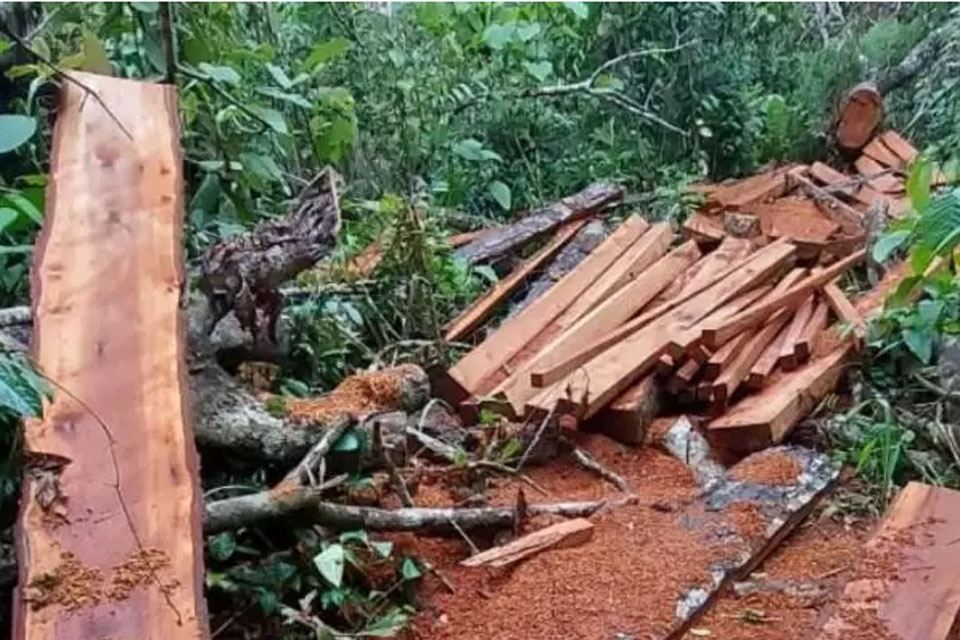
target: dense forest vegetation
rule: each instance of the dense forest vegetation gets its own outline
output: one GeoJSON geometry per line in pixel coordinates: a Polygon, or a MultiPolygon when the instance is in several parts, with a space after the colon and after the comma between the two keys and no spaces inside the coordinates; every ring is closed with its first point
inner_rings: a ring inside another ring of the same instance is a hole
{"type": "MultiPolygon", "coordinates": [[[[638,210],[650,219],[681,221],[699,202],[686,185],[744,175],[768,163],[832,158],[830,124],[845,90],[905,57],[926,35],[957,14],[952,4],[735,3],[456,3],[353,3],[53,3],[0,3],[0,308],[28,304],[31,249],[41,225],[60,70],[72,69],[177,83],[185,165],[188,270],[211,245],[282,213],[301,188],[323,167],[332,166],[342,177],[343,228],[329,268],[302,274],[294,303],[285,310],[295,354],[275,383],[275,392],[306,396],[331,389],[347,374],[374,364],[448,362],[458,351],[438,340],[440,326],[498,277],[491,267],[470,267],[453,259],[442,240],[449,234],[496,224],[600,180],[620,182],[629,190],[623,210],[638,210]],[[356,281],[344,266],[376,239],[385,254],[373,277],[356,281]]],[[[874,364],[865,370],[863,402],[839,417],[838,453],[859,468],[874,498],[910,476],[951,483],[959,476],[949,449],[915,450],[916,428],[900,377],[907,358],[919,384],[932,385],[922,367],[934,365],[944,336],[960,331],[960,290],[953,281],[931,283],[926,306],[891,310],[877,327],[874,364]]],[[[357,531],[330,544],[311,529],[299,532],[300,544],[316,550],[322,581],[252,535],[219,534],[208,539],[208,582],[222,623],[235,614],[279,623],[281,613],[318,588],[316,635],[322,638],[326,622],[372,636],[401,628],[411,609],[386,604],[414,600],[403,588],[387,597],[360,580],[331,582],[325,563],[334,548],[362,571],[392,551],[357,531]]],[[[960,49],[954,39],[927,68],[886,96],[886,123],[910,138],[928,159],[948,167],[960,148],[960,49]]],[[[24,360],[0,350],[0,487],[4,528],[14,519],[19,474],[18,419],[35,411],[45,384],[24,360]]],[[[904,226],[882,249],[889,254],[918,231],[904,226]]],[[[955,198],[939,213],[950,231],[960,216],[955,198]]],[[[263,484],[265,475],[258,473],[217,478],[249,485],[263,484]]],[[[401,557],[403,579],[414,581],[423,568],[401,557]]],[[[921,207],[929,198],[920,187],[910,194],[921,207]]]]}

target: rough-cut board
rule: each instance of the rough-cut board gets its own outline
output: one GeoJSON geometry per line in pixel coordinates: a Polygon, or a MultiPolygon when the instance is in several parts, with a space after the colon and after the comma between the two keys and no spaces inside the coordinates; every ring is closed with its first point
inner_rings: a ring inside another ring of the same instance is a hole
{"type": "Polygon", "coordinates": [[[861,175],[869,178],[868,183],[873,189],[883,193],[898,193],[904,190],[904,183],[889,173],[883,173],[887,169],[869,156],[861,155],[854,163],[856,168],[861,175]]]}
{"type": "Polygon", "coordinates": [[[751,389],[756,390],[762,389],[766,382],[768,377],[777,365],[780,357],[780,352],[789,327],[785,326],[778,334],[775,338],[764,350],[751,369],[746,382],[746,386],[751,389]]]}
{"type": "Polygon", "coordinates": [[[496,258],[516,249],[537,236],[548,232],[569,221],[595,213],[607,206],[617,202],[624,196],[621,186],[599,183],[589,186],[577,193],[541,209],[532,212],[513,224],[491,229],[477,237],[471,242],[455,250],[454,255],[472,264],[496,258]]]}
{"type": "Polygon", "coordinates": [[[706,474],[710,483],[704,495],[679,513],[677,519],[678,525],[695,533],[703,543],[699,551],[710,578],[699,584],[683,585],[677,594],[676,618],[669,631],[660,637],[666,640],[680,638],[709,607],[725,586],[750,574],[809,513],[819,498],[836,482],[839,472],[826,455],[797,446],[781,446],[751,455],[732,467],[722,477],[713,479],[712,474],[706,474]]]}
{"type": "Polygon", "coordinates": [[[43,373],[56,382],[41,419],[26,423],[24,446],[29,455],[18,526],[19,587],[15,601],[14,639],[21,640],[193,639],[208,637],[202,562],[201,511],[196,454],[189,420],[183,319],[177,307],[184,282],[182,255],[183,194],[175,88],[71,71],[102,98],[130,134],[126,134],[103,107],[72,83],[64,83],[54,136],[46,215],[31,277],[34,306],[33,354],[43,373]]]}
{"type": "Polygon", "coordinates": [[[783,312],[777,314],[762,328],[752,333],[751,337],[738,352],[733,360],[717,379],[711,390],[711,396],[714,414],[718,414],[725,410],[728,402],[735,392],[748,376],[751,369],[765,349],[773,340],[789,319],[789,313],[783,312]]]}
{"type": "Polygon", "coordinates": [[[905,167],[903,160],[894,153],[884,144],[879,136],[872,139],[862,150],[863,153],[886,167],[900,169],[905,167]]]}
{"type": "Polygon", "coordinates": [[[457,341],[468,335],[475,329],[536,270],[548,260],[568,241],[574,236],[587,221],[585,218],[570,223],[559,230],[554,238],[536,253],[516,268],[506,277],[495,284],[490,291],[471,305],[452,321],[443,338],[448,341],[457,341]]]}
{"type": "Polygon", "coordinates": [[[753,214],[759,218],[762,232],[767,236],[775,238],[786,237],[795,240],[817,242],[825,242],[840,229],[840,225],[823,214],[818,206],[809,200],[792,197],[778,199],[769,203],[749,205],[744,210],[753,214]]]}
{"type": "Polygon", "coordinates": [[[707,206],[719,206],[724,208],[737,207],[756,202],[761,202],[783,195],[787,189],[785,177],[786,172],[793,167],[788,166],[740,180],[728,185],[721,186],[709,194],[707,206]]]}
{"type": "Polygon", "coordinates": [[[682,228],[687,237],[704,244],[713,244],[724,239],[725,231],[722,221],[718,218],[701,213],[694,213],[683,223],[682,228]]]}
{"type": "Polygon", "coordinates": [[[815,296],[811,293],[800,305],[796,310],[787,328],[787,332],[781,345],[779,363],[782,369],[786,371],[795,370],[801,363],[797,353],[797,345],[812,315],[815,305],[815,296]]]}
{"type": "Polygon", "coordinates": [[[906,140],[894,130],[888,130],[879,137],[883,142],[905,165],[914,161],[918,154],[917,150],[906,140]]]}
{"type": "Polygon", "coordinates": [[[805,366],[781,378],[778,383],[767,387],[760,393],[747,397],[708,425],[707,434],[712,443],[723,449],[740,452],[756,451],[782,441],[794,424],[805,415],[829,392],[833,389],[843,371],[843,364],[850,351],[850,345],[844,344],[827,356],[810,362],[805,366]]]}
{"type": "Polygon", "coordinates": [[[576,518],[551,525],[523,536],[502,546],[492,548],[477,554],[461,562],[462,566],[472,567],[487,566],[498,568],[508,566],[536,554],[551,548],[566,548],[586,543],[593,537],[594,524],[583,518],[576,518]]]}
{"type": "Polygon", "coordinates": [[[815,307],[808,321],[795,345],[795,353],[799,363],[805,363],[812,355],[815,341],[821,332],[827,325],[829,314],[829,306],[824,302],[820,302],[815,307]]]}
{"type": "Polygon", "coordinates": [[[825,300],[830,306],[838,317],[850,327],[859,342],[863,340],[866,332],[866,326],[865,321],[850,301],[834,281],[825,285],[822,292],[825,300]]]}
{"type": "Polygon", "coordinates": [[[846,234],[853,236],[862,232],[861,221],[862,216],[858,211],[817,186],[799,171],[795,171],[788,174],[790,184],[797,187],[800,191],[813,200],[816,205],[824,212],[830,215],[846,234]]]}
{"type": "Polygon", "coordinates": [[[638,217],[632,217],[622,225],[572,271],[565,276],[538,299],[520,312],[506,320],[492,335],[462,358],[448,373],[451,380],[470,393],[477,393],[484,381],[494,374],[515,354],[527,345],[574,302],[612,263],[648,229],[649,225],[638,217]]]}
{"type": "Polygon", "coordinates": [[[900,640],[953,640],[960,631],[960,553],[956,550],[960,533],[960,492],[912,482],[900,492],[886,516],[880,530],[866,545],[852,579],[847,582],[831,616],[825,623],[816,640],[838,640],[870,634],[876,639],[893,638],[900,640]]]}
{"type": "Polygon", "coordinates": [[[660,410],[660,388],[655,376],[651,374],[643,378],[624,392],[613,402],[594,417],[593,423],[606,435],[625,444],[640,445],[644,442],[649,425],[660,410]]]}
{"type": "MultiPolygon", "coordinates": [[[[811,177],[829,187],[842,184],[850,184],[855,180],[821,162],[815,162],[810,168],[809,172],[811,177]]],[[[851,187],[851,197],[861,203],[869,206],[879,201],[885,200],[886,196],[876,191],[868,185],[864,184],[857,189],[855,185],[851,187]]]]}

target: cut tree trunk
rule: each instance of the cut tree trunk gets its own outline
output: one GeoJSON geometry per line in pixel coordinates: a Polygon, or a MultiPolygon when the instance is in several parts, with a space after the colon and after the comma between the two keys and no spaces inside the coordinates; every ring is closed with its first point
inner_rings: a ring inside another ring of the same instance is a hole
{"type": "Polygon", "coordinates": [[[184,321],[177,307],[184,282],[182,255],[183,194],[175,88],[71,71],[104,102],[98,103],[74,83],[65,83],[54,135],[47,209],[32,271],[34,310],[33,358],[54,389],[40,420],[28,420],[23,431],[26,466],[18,528],[19,586],[14,604],[13,637],[19,640],[98,638],[208,638],[197,461],[188,412],[184,321]]]}
{"type": "Polygon", "coordinates": [[[470,243],[455,250],[454,255],[471,264],[482,262],[501,257],[514,251],[539,235],[550,232],[566,222],[596,213],[608,206],[619,202],[623,196],[623,188],[617,185],[598,183],[589,186],[577,193],[541,209],[532,212],[513,224],[489,230],[470,243]]]}
{"type": "Polygon", "coordinates": [[[874,83],[866,82],[857,85],[851,89],[842,101],[834,128],[834,136],[839,147],[845,151],[852,152],[859,150],[868,143],[883,122],[884,114],[884,106],[882,94],[874,83]]]}

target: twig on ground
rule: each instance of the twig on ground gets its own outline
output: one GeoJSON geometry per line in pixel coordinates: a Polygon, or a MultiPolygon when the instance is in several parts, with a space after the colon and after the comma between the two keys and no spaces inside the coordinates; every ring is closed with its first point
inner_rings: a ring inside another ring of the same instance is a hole
{"type": "Polygon", "coordinates": [[[352,418],[348,415],[344,414],[331,424],[323,436],[308,452],[297,466],[285,476],[279,485],[310,486],[315,486],[323,482],[324,470],[324,458],[334,444],[353,423],[352,418]]]}
{"type": "Polygon", "coordinates": [[[554,416],[556,411],[556,406],[554,406],[546,416],[545,416],[533,438],[518,462],[514,470],[518,473],[520,472],[524,464],[535,447],[538,443],[548,424],[550,423],[554,416]]]}
{"type": "Polygon", "coordinates": [[[480,460],[467,463],[467,468],[484,468],[514,476],[538,492],[545,496],[550,497],[552,494],[540,485],[534,481],[527,475],[515,470],[504,464],[488,460],[480,460]]]}
{"type": "Polygon", "coordinates": [[[575,446],[572,453],[574,458],[580,465],[609,482],[628,495],[633,493],[628,483],[619,475],[605,467],[596,460],[587,452],[575,446]]]}
{"type": "Polygon", "coordinates": [[[471,551],[471,555],[475,555],[480,553],[479,549],[462,528],[457,524],[455,520],[451,519],[450,522],[451,525],[454,529],[463,539],[467,544],[471,551]]]}
{"type": "Polygon", "coordinates": [[[928,390],[941,396],[946,399],[954,401],[960,401],[960,393],[951,391],[933,382],[917,372],[913,372],[914,379],[928,390]]]}
{"type": "Polygon", "coordinates": [[[420,561],[427,570],[436,576],[445,587],[451,594],[456,594],[456,591],[453,585],[446,576],[442,573],[431,563],[422,559],[420,561]]]}
{"type": "Polygon", "coordinates": [[[376,454],[381,460],[387,470],[395,492],[404,507],[415,507],[414,502],[404,481],[397,469],[387,450],[383,444],[381,423],[375,420],[373,427],[373,447],[376,454]]]}

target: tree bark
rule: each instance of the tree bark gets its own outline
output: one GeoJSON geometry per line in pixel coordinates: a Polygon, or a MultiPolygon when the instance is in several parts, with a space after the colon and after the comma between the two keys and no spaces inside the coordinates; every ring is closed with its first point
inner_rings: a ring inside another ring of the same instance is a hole
{"type": "Polygon", "coordinates": [[[875,82],[878,92],[883,95],[907,83],[918,73],[927,68],[935,60],[941,49],[960,34],[960,14],[954,14],[917,44],[900,63],[882,70],[877,76],[875,82]]]}

